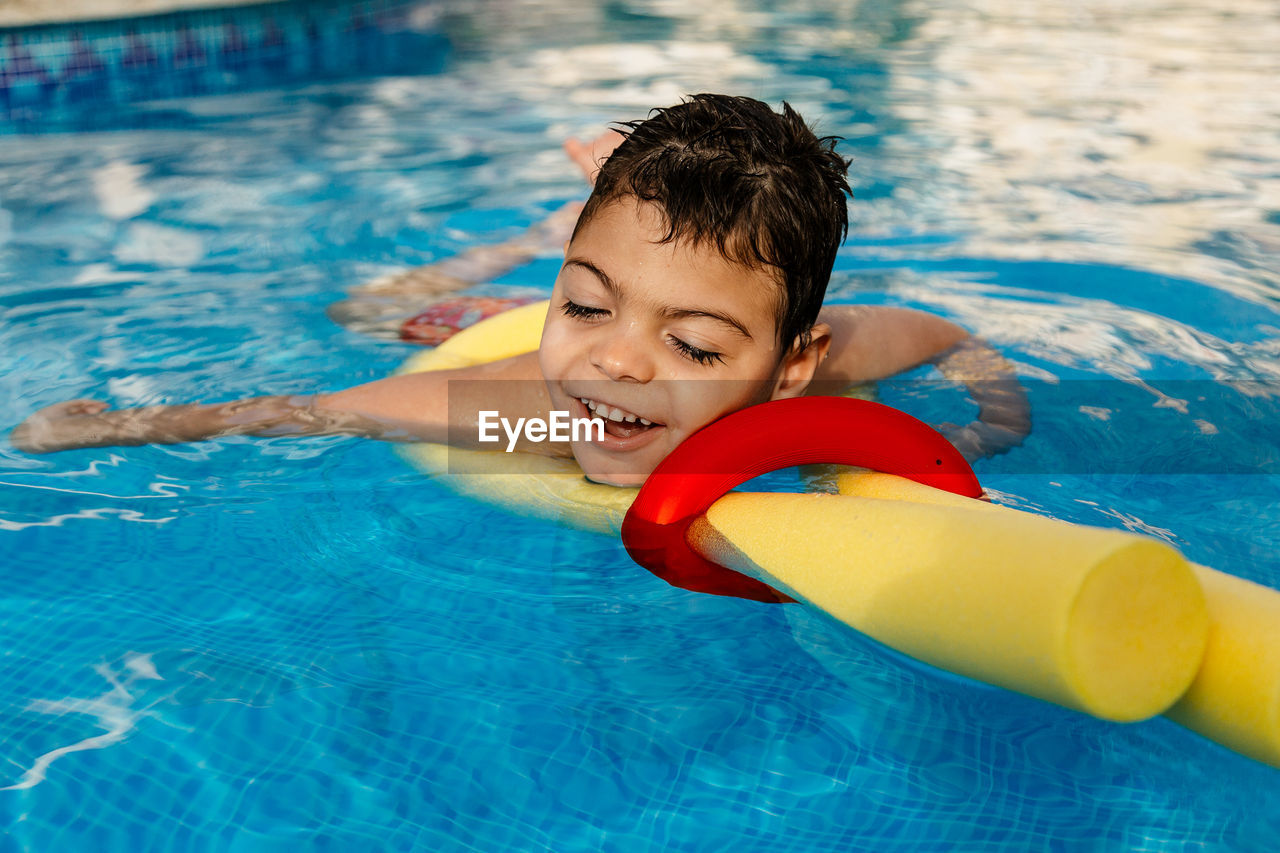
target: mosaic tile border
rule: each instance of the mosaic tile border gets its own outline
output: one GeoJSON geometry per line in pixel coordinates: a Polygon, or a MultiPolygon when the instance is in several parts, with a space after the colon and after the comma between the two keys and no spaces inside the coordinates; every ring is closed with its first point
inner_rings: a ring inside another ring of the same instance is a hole
{"type": "Polygon", "coordinates": [[[438,28],[440,9],[433,0],[293,0],[289,2],[185,11],[121,20],[0,28],[0,127],[30,131],[101,107],[168,98],[241,91],[289,82],[350,76],[432,73],[441,69],[449,44],[438,28]]]}
{"type": "Polygon", "coordinates": [[[182,10],[254,5],[285,0],[58,0],[56,5],[48,0],[0,0],[0,27],[14,27],[63,22],[104,20],[162,14],[182,10]]]}

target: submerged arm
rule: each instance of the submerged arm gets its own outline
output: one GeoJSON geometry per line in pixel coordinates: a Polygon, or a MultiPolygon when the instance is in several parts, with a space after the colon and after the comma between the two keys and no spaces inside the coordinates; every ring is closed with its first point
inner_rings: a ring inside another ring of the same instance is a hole
{"type": "Polygon", "coordinates": [[[390,339],[398,339],[404,322],[441,298],[479,283],[489,281],[544,254],[558,250],[569,238],[582,206],[580,202],[570,202],[527,230],[524,234],[500,244],[477,246],[440,261],[384,276],[348,289],[346,297],[326,307],[326,315],[336,323],[357,332],[390,339]]]}
{"type": "Polygon", "coordinates": [[[1021,444],[1031,431],[1030,405],[1026,389],[1017,378],[1015,366],[983,339],[971,336],[935,357],[932,361],[946,379],[963,382],[971,398],[979,407],[978,418],[966,425],[943,424],[939,428],[970,462],[1001,453],[1021,444]]]}

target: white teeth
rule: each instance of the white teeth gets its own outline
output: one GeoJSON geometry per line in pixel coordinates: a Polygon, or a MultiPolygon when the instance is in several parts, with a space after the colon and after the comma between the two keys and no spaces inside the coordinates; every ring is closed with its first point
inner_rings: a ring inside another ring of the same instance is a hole
{"type": "Polygon", "coordinates": [[[602,418],[617,422],[640,423],[646,426],[652,426],[652,421],[626,411],[580,396],[578,400],[594,414],[602,418]]]}

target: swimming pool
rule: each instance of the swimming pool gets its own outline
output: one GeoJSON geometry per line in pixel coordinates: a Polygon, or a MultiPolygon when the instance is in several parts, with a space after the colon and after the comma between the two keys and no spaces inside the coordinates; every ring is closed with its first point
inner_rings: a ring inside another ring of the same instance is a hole
{"type": "MultiPolygon", "coordinates": [[[[931,308],[985,335],[1019,363],[1032,390],[1035,430],[1025,447],[975,466],[981,480],[1011,504],[1074,521],[1140,530],[1172,542],[1197,561],[1280,588],[1275,378],[1280,370],[1280,150],[1274,132],[1277,23],[1265,3],[1236,2],[1229,13],[1149,0],[1119,15],[1103,2],[1025,8],[940,2],[817,3],[786,13],[745,1],[702,13],[669,4],[402,4],[434,7],[421,68],[352,66],[321,81],[266,76],[84,112],[64,99],[51,106],[51,131],[0,135],[0,409],[8,426],[38,406],[85,394],[133,405],[336,388],[388,374],[412,349],[340,330],[323,311],[351,283],[506,237],[583,191],[558,142],[701,89],[790,101],[855,158],[854,226],[832,282],[831,298],[931,308]]],[[[4,653],[0,693],[0,850],[769,850],[1272,850],[1280,831],[1280,774],[1161,719],[1122,727],[915,665],[806,610],[685,593],[632,564],[618,542],[462,501],[375,442],[232,438],[208,443],[25,456],[0,443],[0,631],[4,653]]],[[[921,371],[882,387],[881,398],[933,421],[955,420],[967,403],[921,371]]],[[[547,256],[502,279],[545,287],[557,267],[547,256]]]]}

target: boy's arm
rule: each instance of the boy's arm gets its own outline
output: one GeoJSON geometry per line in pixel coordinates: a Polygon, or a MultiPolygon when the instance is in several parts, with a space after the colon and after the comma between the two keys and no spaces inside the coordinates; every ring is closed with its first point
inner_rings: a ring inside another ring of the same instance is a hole
{"type": "Polygon", "coordinates": [[[9,439],[17,449],[29,453],[46,453],[78,448],[183,443],[227,435],[312,435],[343,432],[370,434],[372,429],[356,422],[354,418],[327,417],[314,412],[314,397],[270,396],[209,405],[192,404],[112,410],[105,401],[78,399],[52,405],[39,410],[13,429],[9,439]]]}
{"type": "MultiPolygon", "coordinates": [[[[228,435],[293,436],[341,434],[395,441],[451,442],[464,446],[478,446],[478,410],[497,410],[501,416],[522,417],[545,416],[550,400],[540,379],[535,352],[477,367],[395,376],[331,394],[307,396],[269,396],[216,404],[194,404],[110,410],[105,402],[78,399],[41,409],[13,430],[10,441],[22,452],[43,453],[76,448],[190,442],[228,435]],[[455,383],[451,408],[450,381],[482,379],[514,381],[481,383],[466,381],[455,383]]],[[[559,451],[559,445],[519,443],[519,449],[545,453],[559,451]]]]}
{"type": "Polygon", "coordinates": [[[926,312],[885,306],[847,306],[825,306],[818,319],[831,327],[832,344],[810,387],[816,393],[840,393],[848,384],[884,378],[927,362],[934,364],[946,379],[963,382],[980,411],[977,419],[966,425],[944,424],[939,428],[969,461],[1000,453],[1020,444],[1030,431],[1030,411],[1026,391],[1018,381],[1014,365],[982,339],[974,336],[958,325],[926,312]]]}
{"type": "MultiPolygon", "coordinates": [[[[496,418],[507,418],[513,423],[519,418],[548,418],[552,404],[540,370],[536,352],[532,352],[471,367],[394,376],[316,398],[319,411],[340,413],[379,425],[378,434],[362,433],[382,440],[445,443],[458,448],[496,449],[494,444],[479,442],[479,415],[481,411],[497,412],[496,418]]],[[[514,449],[545,455],[569,455],[569,446],[552,442],[532,443],[521,437],[514,449]]],[[[507,445],[505,436],[500,446],[507,445]]]]}
{"type": "MultiPolygon", "coordinates": [[[[439,298],[482,282],[490,281],[545,254],[556,252],[570,239],[583,204],[575,200],[564,205],[521,235],[499,244],[475,246],[440,261],[384,276],[348,289],[346,298],[328,306],[326,312],[331,320],[354,331],[381,337],[398,338],[403,322],[439,298]]],[[[600,166],[625,137],[610,129],[591,141],[569,139],[564,144],[565,153],[580,168],[588,184],[593,185],[600,166]]]]}
{"type": "Polygon", "coordinates": [[[440,261],[380,277],[347,289],[347,297],[326,307],[326,314],[334,322],[359,333],[397,340],[404,322],[443,297],[482,282],[489,281],[546,253],[556,251],[569,239],[583,204],[575,201],[566,204],[520,236],[499,244],[477,246],[440,261]]]}
{"type": "Polygon", "coordinates": [[[831,327],[831,341],[826,358],[817,371],[813,380],[828,388],[838,384],[841,391],[848,384],[886,378],[928,361],[968,337],[967,330],[938,316],[917,310],[882,306],[838,305],[823,307],[818,321],[831,327]]]}

